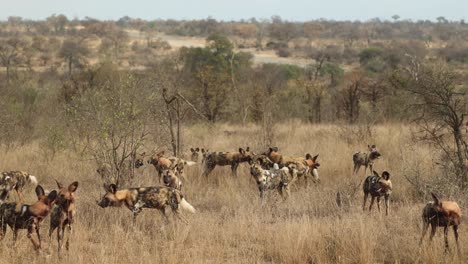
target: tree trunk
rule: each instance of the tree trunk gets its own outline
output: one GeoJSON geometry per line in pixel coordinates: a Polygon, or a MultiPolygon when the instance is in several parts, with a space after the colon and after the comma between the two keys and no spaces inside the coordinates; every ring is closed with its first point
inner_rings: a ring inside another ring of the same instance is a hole
{"type": "Polygon", "coordinates": [[[72,62],[73,58],[74,57],[70,56],[68,62],[68,64],[69,76],[73,75],[72,74],[72,62]]]}

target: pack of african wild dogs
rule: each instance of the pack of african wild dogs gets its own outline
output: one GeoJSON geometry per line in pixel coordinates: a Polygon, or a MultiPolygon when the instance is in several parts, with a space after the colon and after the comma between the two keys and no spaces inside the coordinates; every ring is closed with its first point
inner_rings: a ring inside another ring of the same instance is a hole
{"type": "MultiPolygon", "coordinates": [[[[260,201],[264,201],[266,194],[277,192],[285,201],[290,195],[290,187],[301,177],[307,184],[309,180],[316,184],[320,184],[318,155],[314,156],[308,153],[300,157],[288,156],[283,154],[278,147],[271,147],[257,154],[248,147],[232,152],[215,152],[199,147],[190,149],[190,160],[174,157],[166,156],[164,151],[153,154],[133,154],[134,163],[130,165],[139,168],[146,164],[154,166],[158,175],[159,184],[149,187],[120,188],[114,184],[103,185],[106,192],[97,205],[101,207],[126,207],[132,212],[134,222],[139,213],[145,208],[158,209],[168,222],[167,211],[171,211],[182,221],[188,225],[188,220],[183,216],[182,211],[197,213],[196,209],[183,197],[185,167],[200,164],[202,168],[202,175],[207,178],[217,166],[230,166],[233,175],[237,175],[237,169],[241,163],[246,163],[250,168],[250,173],[259,191],[260,201]]],[[[38,177],[22,171],[4,171],[0,176],[0,240],[4,239],[8,225],[13,233],[13,240],[16,241],[19,230],[25,229],[36,251],[41,249],[40,227],[43,221],[50,213],[49,241],[52,241],[52,235],[56,229],[58,248],[59,253],[65,243],[65,248],[69,251],[69,244],[75,212],[76,197],[75,192],[80,184],[74,181],[67,186],[56,180],[57,189],[46,193],[40,183],[38,177]],[[27,185],[34,186],[38,200],[30,204],[23,203],[23,191],[27,185]],[[10,201],[13,190],[16,195],[15,202],[10,201]],[[65,242],[65,231],[69,234],[65,242]]],[[[371,199],[369,207],[369,212],[377,199],[377,206],[380,213],[380,200],[383,196],[385,203],[385,215],[389,214],[390,197],[393,189],[389,171],[383,171],[380,175],[375,169],[375,163],[382,156],[375,145],[368,145],[366,151],[353,153],[354,174],[358,174],[361,167],[364,167],[365,178],[362,184],[364,196],[363,210],[366,210],[366,201],[370,194],[371,199]]],[[[432,192],[433,201],[428,202],[422,210],[423,229],[420,242],[421,244],[430,224],[431,228],[430,240],[434,237],[437,227],[444,227],[445,248],[448,249],[448,228],[452,226],[459,252],[458,230],[461,220],[461,210],[456,202],[442,200],[432,192]]],[[[95,170],[102,176],[110,171],[108,165],[102,165],[95,170]]]]}

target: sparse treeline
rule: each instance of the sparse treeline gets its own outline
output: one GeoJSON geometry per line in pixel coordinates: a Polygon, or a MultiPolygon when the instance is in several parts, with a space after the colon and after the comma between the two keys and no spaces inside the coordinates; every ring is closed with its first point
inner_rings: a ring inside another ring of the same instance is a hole
{"type": "Polygon", "coordinates": [[[210,19],[195,21],[147,21],[125,17],[116,21],[101,21],[93,19],[71,20],[62,15],[54,15],[43,21],[28,21],[14,16],[0,23],[0,60],[2,68],[0,87],[0,127],[2,144],[24,143],[39,137],[52,153],[71,145],[78,151],[88,151],[97,160],[116,164],[117,171],[145,140],[155,136],[152,141],[164,144],[177,155],[182,147],[181,129],[183,124],[228,122],[237,123],[257,122],[262,124],[267,142],[271,142],[271,131],[276,122],[293,119],[314,123],[374,123],[388,121],[406,122],[425,117],[428,122],[438,121],[438,131],[431,130],[427,123],[420,122],[436,144],[441,136],[453,135],[457,146],[444,146],[447,158],[451,160],[458,175],[466,175],[465,113],[466,109],[466,73],[468,28],[463,21],[451,22],[439,17],[437,23],[426,21],[396,21],[341,22],[321,20],[301,23],[285,21],[278,17],[263,21],[220,22],[210,19]],[[308,62],[301,66],[286,64],[254,64],[253,51],[275,49],[278,56],[298,58],[308,62]],[[204,47],[185,47],[174,49],[159,37],[161,33],[207,37],[204,47]],[[435,101],[437,97],[426,90],[445,94],[442,102],[435,101]],[[431,113],[435,119],[426,118],[431,113]]]}

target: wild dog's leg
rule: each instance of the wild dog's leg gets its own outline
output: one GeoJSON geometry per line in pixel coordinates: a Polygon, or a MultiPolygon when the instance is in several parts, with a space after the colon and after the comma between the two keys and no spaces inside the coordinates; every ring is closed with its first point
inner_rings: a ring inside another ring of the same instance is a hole
{"type": "Polygon", "coordinates": [[[69,250],[69,246],[70,242],[69,241],[72,234],[72,227],[70,223],[66,226],[68,227],[68,232],[69,230],[68,234],[66,244],[65,243],[66,250],[69,250]]]}
{"type": "Polygon", "coordinates": [[[369,208],[369,211],[371,211],[373,205],[375,200],[375,196],[370,195],[372,196],[371,201],[369,208]]]}
{"type": "Polygon", "coordinates": [[[386,213],[387,217],[388,216],[389,210],[389,195],[385,195],[384,199],[385,198],[386,213]]]}
{"type": "MultiPolygon", "coordinates": [[[[7,226],[7,224],[3,222],[1,222],[1,226],[0,235],[0,241],[3,240],[6,234],[7,226]]],[[[0,221],[2,221],[2,219],[0,219],[0,221]]]]}
{"type": "Polygon", "coordinates": [[[436,231],[437,226],[436,225],[436,224],[431,222],[431,230],[430,237],[430,241],[432,241],[436,231]]]}
{"type": "Polygon", "coordinates": [[[13,233],[13,237],[14,245],[16,245],[16,242],[18,234],[18,229],[14,227],[12,227],[13,233]]]}
{"type": "Polygon", "coordinates": [[[41,249],[40,248],[40,243],[33,237],[33,233],[36,232],[38,232],[37,229],[36,223],[32,223],[28,228],[28,232],[27,236],[31,241],[35,250],[41,249]]]}
{"type": "Polygon", "coordinates": [[[202,176],[206,177],[214,170],[215,166],[207,163],[205,163],[205,167],[203,172],[202,175],[202,176]]]}
{"type": "Polygon", "coordinates": [[[444,227],[444,236],[445,248],[445,252],[448,252],[449,251],[448,236],[448,225],[447,225],[445,226],[444,227]]]}
{"type": "Polygon", "coordinates": [[[368,197],[368,193],[366,191],[364,194],[363,209],[364,212],[365,210],[366,202],[368,197]]]}
{"type": "Polygon", "coordinates": [[[232,174],[233,176],[237,176],[237,169],[239,165],[240,164],[236,162],[237,163],[233,163],[231,166],[232,174]]]}
{"type": "Polygon", "coordinates": [[[423,221],[423,226],[422,235],[420,241],[420,245],[422,245],[423,239],[425,236],[429,226],[429,222],[426,222],[424,219],[423,221]]]}
{"type": "Polygon", "coordinates": [[[453,228],[456,244],[457,248],[457,252],[460,257],[461,253],[459,243],[458,225],[454,225],[453,228]]]}
{"type": "Polygon", "coordinates": [[[380,196],[378,196],[377,199],[377,205],[379,213],[381,212],[380,203],[380,196]]]}
{"type": "Polygon", "coordinates": [[[356,163],[354,163],[354,169],[353,170],[354,174],[357,174],[360,168],[360,164],[356,163]]]}

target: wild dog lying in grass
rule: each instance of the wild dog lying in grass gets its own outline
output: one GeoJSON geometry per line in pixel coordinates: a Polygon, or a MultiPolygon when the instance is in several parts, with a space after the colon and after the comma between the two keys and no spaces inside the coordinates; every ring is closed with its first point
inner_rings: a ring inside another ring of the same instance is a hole
{"type": "Polygon", "coordinates": [[[353,170],[354,174],[357,174],[361,166],[365,166],[365,170],[364,173],[366,173],[368,166],[371,172],[375,171],[374,170],[374,161],[379,158],[380,158],[381,154],[377,151],[376,145],[372,145],[372,146],[368,145],[368,152],[357,152],[353,154],[353,158],[354,168],[353,170]]]}
{"type": "Polygon", "coordinates": [[[68,251],[69,249],[69,242],[72,229],[71,225],[73,224],[74,220],[76,199],[74,194],[78,187],[78,182],[73,182],[66,188],[60,183],[56,181],[58,188],[58,196],[56,200],[55,205],[52,211],[51,216],[49,234],[50,241],[52,234],[56,228],[57,230],[58,253],[60,252],[63,245],[64,238],[65,234],[65,228],[68,227],[68,235],[67,240],[65,246],[68,251]]]}
{"type": "Polygon", "coordinates": [[[7,193],[14,189],[18,197],[20,202],[23,201],[23,197],[22,190],[26,184],[33,184],[35,187],[38,183],[37,178],[29,173],[21,171],[6,171],[1,173],[0,178],[0,186],[3,186],[2,191],[7,193]]]}
{"type": "Polygon", "coordinates": [[[371,211],[375,198],[377,198],[377,205],[380,213],[380,197],[384,197],[385,201],[386,211],[386,215],[388,215],[389,209],[389,198],[392,191],[392,184],[390,180],[390,175],[386,170],[382,174],[381,178],[378,173],[374,171],[374,176],[368,176],[365,181],[363,186],[364,198],[363,206],[363,210],[365,210],[366,201],[369,194],[371,195],[372,199],[369,207],[369,211],[371,211]]]}
{"type": "MultiPolygon", "coordinates": [[[[280,168],[294,164],[296,165],[297,173],[298,178],[303,176],[307,185],[308,176],[311,175],[315,183],[320,181],[318,173],[318,169],[320,165],[317,161],[318,155],[312,157],[308,152],[304,157],[300,157],[296,158],[282,155],[277,147],[270,147],[268,151],[263,154],[267,156],[272,162],[278,164],[280,168]]],[[[291,185],[296,179],[295,177],[291,182],[291,185]]]]}
{"type": "Polygon", "coordinates": [[[436,231],[437,227],[444,227],[444,232],[445,248],[446,252],[449,248],[448,241],[448,230],[449,226],[453,227],[454,234],[457,246],[458,253],[460,256],[459,240],[458,227],[461,222],[462,213],[460,208],[456,202],[450,201],[442,201],[433,193],[431,193],[434,201],[427,203],[423,210],[422,214],[423,224],[423,228],[422,235],[420,241],[421,245],[430,223],[431,227],[430,241],[432,241],[436,231]]]}
{"type": "Polygon", "coordinates": [[[247,162],[251,161],[253,155],[250,151],[249,147],[245,148],[247,149],[239,148],[239,152],[212,152],[207,154],[206,158],[204,162],[204,169],[202,175],[206,177],[213,171],[216,166],[231,166],[231,170],[233,175],[237,176],[237,169],[240,163],[247,162]]]}
{"type": "Polygon", "coordinates": [[[252,176],[255,180],[260,193],[260,196],[263,200],[266,190],[277,190],[283,199],[286,199],[289,195],[289,180],[290,176],[288,174],[292,176],[296,173],[295,169],[291,169],[287,167],[280,169],[278,167],[268,170],[263,169],[261,164],[258,162],[254,162],[250,168],[250,172],[252,176]]]}
{"type": "Polygon", "coordinates": [[[194,213],[195,213],[195,209],[185,200],[182,194],[178,190],[168,187],[157,186],[151,187],[130,188],[118,190],[116,184],[112,184],[103,186],[106,191],[106,194],[102,197],[101,201],[97,201],[97,203],[100,207],[105,208],[110,206],[115,207],[120,207],[123,205],[133,212],[133,219],[136,220],[136,216],[140,213],[142,208],[155,208],[160,210],[166,217],[165,210],[168,206],[179,213],[178,208],[194,213]],[[143,200],[138,205],[139,200],[143,200]]]}
{"type": "Polygon", "coordinates": [[[170,187],[176,189],[180,191],[182,190],[182,183],[180,179],[176,176],[176,174],[173,169],[163,170],[163,182],[166,187],[170,187]]]}
{"type": "Polygon", "coordinates": [[[12,203],[5,203],[0,206],[0,240],[4,238],[7,228],[7,224],[13,231],[13,238],[16,243],[18,231],[20,229],[27,229],[28,233],[27,235],[33,244],[35,250],[39,250],[41,248],[40,225],[42,221],[49,213],[57,197],[57,191],[52,191],[46,196],[42,187],[38,185],[35,191],[39,200],[31,205],[12,203]],[[33,236],[34,231],[37,235],[37,241],[33,236]]]}
{"type": "Polygon", "coordinates": [[[177,174],[182,177],[184,177],[185,173],[184,175],[185,166],[191,166],[197,163],[190,161],[186,161],[186,160],[175,157],[170,157],[168,158],[164,157],[164,151],[162,151],[152,156],[148,161],[148,163],[152,164],[155,168],[158,173],[159,178],[159,182],[161,182],[162,178],[162,172],[169,169],[176,169],[177,174]]]}

